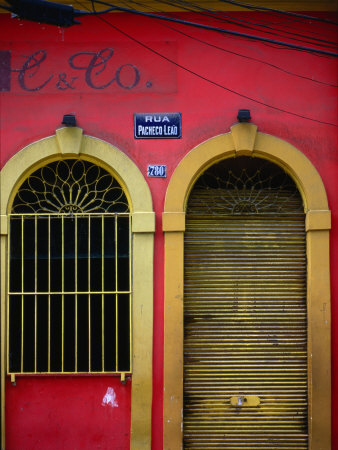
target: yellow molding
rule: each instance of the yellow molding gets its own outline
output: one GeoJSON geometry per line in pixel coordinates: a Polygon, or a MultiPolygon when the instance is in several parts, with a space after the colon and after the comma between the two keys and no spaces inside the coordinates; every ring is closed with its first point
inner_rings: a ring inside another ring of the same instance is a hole
{"type": "MultiPolygon", "coordinates": [[[[330,341],[331,337],[329,247],[330,214],[324,185],[318,172],[304,154],[287,142],[272,136],[255,131],[254,127],[242,123],[233,126],[230,133],[214,137],[191,150],[178,165],[172,176],[167,190],[163,217],[176,217],[183,216],[190,191],[198,177],[209,167],[220,160],[250,151],[252,155],[267,159],[284,168],[296,182],[302,196],[306,213],[308,273],[307,284],[308,330],[309,450],[331,450],[331,364],[330,341]]],[[[176,220],[164,219],[165,243],[165,270],[164,379],[164,450],[175,450],[182,447],[183,369],[183,304],[184,282],[183,272],[184,254],[184,230],[172,231],[176,220]]]]}
{"type": "Polygon", "coordinates": [[[185,231],[185,213],[183,212],[177,212],[179,213],[171,212],[164,212],[162,215],[162,227],[163,231],[185,231]]]}
{"type": "Polygon", "coordinates": [[[183,414],[183,342],[184,338],[183,329],[183,288],[184,280],[183,276],[184,250],[184,232],[165,232],[165,297],[164,312],[165,322],[164,375],[164,412],[163,423],[164,431],[163,448],[166,450],[177,450],[182,448],[183,414]]]}
{"type": "MultiPolygon", "coordinates": [[[[242,132],[245,137],[248,133],[247,123],[238,123],[231,128],[231,132],[212,138],[190,151],[183,159],[176,169],[172,176],[167,190],[165,202],[165,212],[183,212],[192,186],[199,176],[209,167],[222,159],[235,156],[241,149],[236,150],[232,134],[236,132],[237,136],[242,132]]],[[[328,210],[328,204],[325,189],[316,189],[315,186],[324,186],[320,176],[310,161],[300,151],[290,144],[278,138],[257,131],[253,150],[251,155],[267,159],[284,168],[296,182],[303,199],[305,210],[328,210]]],[[[243,138],[244,143],[248,141],[243,138]]]]}
{"type": "MultiPolygon", "coordinates": [[[[77,157],[93,161],[113,173],[125,191],[131,207],[132,212],[148,212],[152,211],[152,200],[149,188],[143,176],[135,164],[122,152],[112,145],[99,139],[85,135],[81,138],[81,151],[80,155],[70,152],[66,154],[60,154],[58,138],[54,135],[35,142],[29,145],[14,155],[3,168],[1,172],[0,187],[0,214],[7,214],[10,209],[12,202],[18,188],[24,179],[40,167],[49,162],[57,160],[64,157],[77,157]]],[[[81,131],[76,132],[78,137],[83,130],[78,129],[81,131]]],[[[61,131],[62,135],[68,131],[61,131]]],[[[73,150],[77,152],[77,146],[73,150]]]]}
{"type": "Polygon", "coordinates": [[[319,174],[310,161],[305,156],[302,152],[287,142],[273,136],[258,132],[256,137],[255,146],[252,155],[268,159],[280,166],[293,178],[302,196],[305,212],[312,210],[329,210],[328,205],[327,198],[323,183],[319,174]]]}
{"type": "Polygon", "coordinates": [[[0,346],[1,382],[1,391],[0,395],[1,399],[1,407],[0,411],[1,419],[1,450],[5,450],[5,383],[6,365],[7,361],[6,354],[6,348],[7,344],[6,339],[6,302],[2,300],[6,298],[7,280],[5,266],[7,250],[7,236],[1,234],[0,239],[0,296],[1,326],[0,335],[1,339],[0,346]]]}
{"type": "Polygon", "coordinates": [[[78,155],[81,150],[81,145],[83,130],[77,127],[64,127],[56,130],[56,136],[59,148],[62,154],[74,154],[78,155]]]}
{"type": "Polygon", "coordinates": [[[185,212],[185,202],[194,183],[200,174],[213,164],[225,157],[235,156],[236,154],[232,137],[230,133],[217,136],[203,143],[198,146],[199,151],[195,152],[196,148],[192,150],[188,153],[177,167],[170,180],[166,195],[164,212],[185,212]],[[187,167],[195,174],[192,178],[188,177],[185,171],[187,167]],[[175,192],[173,196],[172,190],[175,192]]]}
{"type": "Polygon", "coordinates": [[[7,235],[8,233],[8,216],[6,215],[0,215],[0,234],[3,235],[7,235]]]}
{"type": "Polygon", "coordinates": [[[327,230],[331,229],[331,212],[327,210],[323,211],[318,210],[316,211],[311,211],[311,210],[307,212],[306,217],[306,231],[313,230],[327,230]]]}
{"type": "MultiPolygon", "coordinates": [[[[141,172],[131,159],[113,145],[90,136],[82,135],[82,130],[78,128],[64,128],[56,131],[56,135],[32,143],[14,155],[6,164],[0,172],[0,203],[1,227],[11,209],[12,202],[19,187],[27,176],[47,163],[66,157],[85,159],[101,166],[114,175],[124,189],[129,201],[133,217],[133,251],[132,255],[133,305],[132,315],[133,319],[132,368],[131,437],[130,448],[136,450],[148,450],[151,446],[152,371],[153,309],[153,247],[154,215],[150,190],[141,172]]],[[[1,240],[1,340],[1,393],[2,449],[5,449],[5,396],[6,352],[5,341],[6,319],[7,235],[2,235],[1,240]]]]}
{"type": "Polygon", "coordinates": [[[309,412],[310,450],[331,450],[331,319],[330,296],[330,275],[329,252],[329,230],[308,230],[307,235],[307,254],[308,264],[307,268],[308,326],[308,350],[309,384],[309,412]]]}
{"type": "Polygon", "coordinates": [[[152,394],[152,361],[153,357],[152,350],[153,326],[153,233],[134,233],[133,238],[133,313],[132,319],[133,323],[133,352],[132,369],[133,371],[132,382],[131,415],[131,437],[130,450],[149,450],[151,447],[151,416],[152,394]]]}
{"type": "Polygon", "coordinates": [[[155,232],[155,213],[151,212],[136,212],[132,214],[132,229],[133,233],[140,233],[155,232]]]}

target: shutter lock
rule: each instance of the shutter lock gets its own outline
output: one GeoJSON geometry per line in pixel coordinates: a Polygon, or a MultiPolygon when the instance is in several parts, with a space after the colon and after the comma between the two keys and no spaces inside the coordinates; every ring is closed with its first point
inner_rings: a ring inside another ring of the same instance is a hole
{"type": "Polygon", "coordinates": [[[254,407],[259,405],[260,403],[260,399],[258,396],[252,395],[247,395],[245,396],[234,396],[230,398],[231,405],[237,407],[254,407]]]}

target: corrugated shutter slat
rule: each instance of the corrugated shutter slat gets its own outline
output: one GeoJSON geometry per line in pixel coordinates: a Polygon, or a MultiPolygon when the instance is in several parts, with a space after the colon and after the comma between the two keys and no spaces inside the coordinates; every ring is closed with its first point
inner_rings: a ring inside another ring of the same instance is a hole
{"type": "Polygon", "coordinates": [[[306,268],[304,214],[212,216],[206,210],[205,214],[188,212],[185,239],[185,282],[184,313],[185,317],[184,364],[184,447],[198,449],[222,448],[235,450],[254,449],[308,449],[307,418],[307,333],[306,304],[306,268]],[[260,402],[259,406],[233,407],[230,402],[232,396],[258,395],[260,402]]]}

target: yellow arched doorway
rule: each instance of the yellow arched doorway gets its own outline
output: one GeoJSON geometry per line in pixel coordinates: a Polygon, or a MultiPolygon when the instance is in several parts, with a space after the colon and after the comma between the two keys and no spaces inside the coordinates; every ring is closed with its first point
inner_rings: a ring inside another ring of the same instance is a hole
{"type": "Polygon", "coordinates": [[[163,230],[165,234],[165,299],[164,400],[164,449],[176,449],[182,447],[183,371],[183,343],[184,239],[186,206],[191,189],[198,177],[209,167],[221,160],[238,155],[249,155],[267,159],[283,168],[295,182],[302,197],[305,215],[307,264],[308,373],[308,413],[309,449],[314,450],[321,449],[330,450],[331,444],[330,337],[329,242],[330,215],[324,186],[318,173],[308,159],[293,146],[277,138],[257,132],[257,127],[252,124],[238,124],[233,126],[230,133],[213,138],[193,149],[181,162],[174,173],[168,187],[163,218],[163,230]]]}

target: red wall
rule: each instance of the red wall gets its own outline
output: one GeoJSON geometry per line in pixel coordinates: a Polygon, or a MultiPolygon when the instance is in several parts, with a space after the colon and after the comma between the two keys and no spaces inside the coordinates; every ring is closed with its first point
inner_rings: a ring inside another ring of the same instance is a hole
{"type": "Polygon", "coordinates": [[[8,380],[6,388],[6,449],[11,450],[26,449],[57,450],[64,449],[81,450],[102,449],[107,448],[123,450],[129,448],[130,436],[130,382],[123,386],[118,377],[103,376],[99,377],[70,377],[41,376],[38,381],[33,377],[17,377],[16,386],[12,386],[8,380]],[[116,397],[106,397],[108,401],[104,401],[106,395],[109,388],[113,389],[116,397]]]}
{"type": "MultiPolygon", "coordinates": [[[[55,133],[65,113],[73,112],[84,133],[105,140],[125,152],[137,165],[146,178],[147,164],[166,164],[169,172],[166,179],[148,178],[157,219],[155,250],[153,393],[153,449],[162,449],[163,389],[163,236],[161,230],[161,217],[166,189],[171,175],[184,155],[199,143],[216,135],[227,132],[236,119],[238,108],[250,109],[253,122],[259,130],[290,142],[310,159],[323,178],[332,212],[331,254],[332,286],[332,347],[333,398],[337,399],[338,341],[336,326],[338,318],[337,292],[338,212],[338,179],[337,126],[337,109],[336,94],[337,74],[336,58],[321,56],[184,26],[121,14],[105,16],[109,24],[96,17],[81,18],[82,24],[66,29],[20,21],[5,14],[0,16],[1,46],[5,58],[10,54],[11,72],[2,71],[1,116],[1,165],[27,144],[55,133]],[[133,117],[134,112],[182,112],[182,139],[134,140],[133,117]],[[90,71],[90,60],[94,66],[90,71]]],[[[9,448],[17,449],[88,448],[127,448],[129,444],[130,398],[130,385],[122,386],[116,377],[18,377],[16,388],[8,384],[7,415],[9,448]],[[100,405],[108,386],[116,388],[119,408],[110,408],[100,405]],[[81,435],[84,424],[86,433],[86,442],[81,435]]],[[[334,26],[311,23],[302,24],[282,18],[278,28],[292,27],[294,32],[319,33],[323,39],[335,39],[334,26]]],[[[233,13],[233,17],[259,21],[277,21],[276,17],[249,13],[233,13]]],[[[338,447],[338,414],[333,407],[333,448],[338,447]]],[[[180,14],[185,18],[200,20],[198,16],[180,14]]]]}

